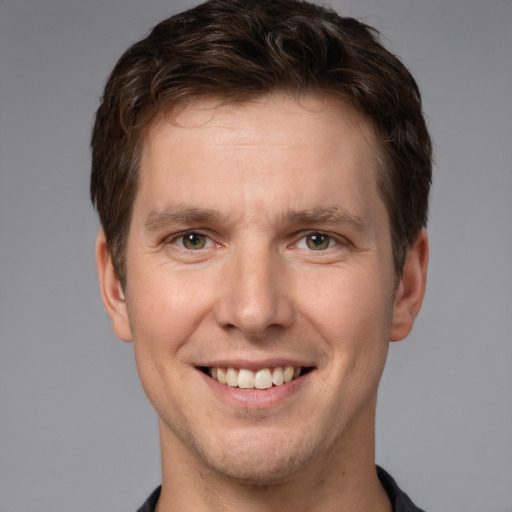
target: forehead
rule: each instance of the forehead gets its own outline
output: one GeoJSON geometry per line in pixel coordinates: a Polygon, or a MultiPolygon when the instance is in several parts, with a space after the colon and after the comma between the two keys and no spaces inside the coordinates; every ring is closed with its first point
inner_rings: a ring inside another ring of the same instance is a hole
{"type": "Polygon", "coordinates": [[[312,95],[294,97],[284,94],[274,94],[242,103],[224,103],[216,99],[203,99],[195,101],[158,120],[149,128],[143,146],[140,170],[140,185],[137,199],[152,204],[152,208],[167,208],[166,202],[186,202],[193,206],[215,208],[224,204],[227,196],[238,201],[238,205],[265,210],[271,204],[287,201],[287,208],[296,210],[319,207],[319,202],[338,204],[341,199],[336,192],[343,191],[345,204],[369,200],[376,188],[378,146],[373,127],[351,107],[332,97],[312,95]]]}
{"type": "MultiPolygon", "coordinates": [[[[376,134],[372,123],[348,103],[335,95],[325,93],[297,94],[293,95],[285,92],[276,92],[245,101],[231,101],[213,97],[203,97],[175,106],[172,110],[161,112],[146,131],[142,147],[145,151],[162,130],[170,126],[177,128],[175,134],[181,133],[185,135],[187,130],[189,135],[194,128],[197,134],[201,130],[228,130],[231,136],[238,134],[244,142],[260,142],[262,133],[257,130],[257,124],[266,124],[270,129],[266,131],[269,141],[275,143],[279,140],[300,135],[300,127],[306,125],[317,128],[314,133],[310,133],[308,139],[328,127],[338,135],[342,125],[355,135],[350,138],[350,143],[357,146],[364,144],[378,150],[376,134]],[[252,133],[247,130],[250,124],[253,128],[252,133]]],[[[347,131],[342,136],[347,140],[347,131]]]]}

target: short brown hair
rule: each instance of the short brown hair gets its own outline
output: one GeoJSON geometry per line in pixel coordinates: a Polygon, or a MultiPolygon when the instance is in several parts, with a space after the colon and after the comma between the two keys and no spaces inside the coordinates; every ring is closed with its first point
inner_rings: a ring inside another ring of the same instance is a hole
{"type": "Polygon", "coordinates": [[[342,17],[333,11],[307,2],[291,0],[210,0],[192,9],[174,16],[158,24],[147,37],[129,48],[120,59],[108,79],[101,104],[97,112],[92,137],[91,199],[98,212],[116,272],[124,287],[126,283],[125,255],[133,202],[137,191],[139,158],[145,132],[157,115],[200,97],[215,97],[225,101],[245,101],[279,90],[297,93],[325,93],[338,96],[372,123],[380,141],[381,163],[378,179],[379,190],[390,216],[395,271],[400,275],[407,251],[427,222],[428,201],[431,178],[431,142],[423,116],[420,93],[415,80],[400,60],[380,44],[376,30],[352,18],[342,17]]]}

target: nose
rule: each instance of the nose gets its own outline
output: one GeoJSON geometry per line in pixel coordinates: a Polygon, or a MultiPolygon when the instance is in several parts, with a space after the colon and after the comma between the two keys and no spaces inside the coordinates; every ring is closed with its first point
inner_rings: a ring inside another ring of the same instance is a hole
{"type": "Polygon", "coordinates": [[[238,250],[230,262],[229,268],[223,277],[223,282],[220,295],[217,301],[214,312],[217,324],[224,329],[237,329],[248,336],[256,337],[261,336],[271,328],[285,328],[290,326],[294,320],[295,313],[286,274],[285,263],[278,254],[274,254],[270,249],[264,250],[253,249],[238,250]]]}

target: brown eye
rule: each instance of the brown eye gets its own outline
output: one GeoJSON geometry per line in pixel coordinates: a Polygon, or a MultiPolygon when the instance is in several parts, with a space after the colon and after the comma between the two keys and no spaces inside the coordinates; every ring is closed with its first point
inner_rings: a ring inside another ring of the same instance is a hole
{"type": "Polygon", "coordinates": [[[203,235],[198,233],[188,233],[183,235],[181,239],[182,244],[185,249],[192,250],[196,250],[201,249],[205,247],[207,242],[207,238],[203,235]]]}
{"type": "Polygon", "coordinates": [[[327,249],[330,245],[331,240],[329,236],[324,234],[318,233],[312,233],[306,237],[306,244],[309,249],[314,250],[322,250],[327,249]]]}

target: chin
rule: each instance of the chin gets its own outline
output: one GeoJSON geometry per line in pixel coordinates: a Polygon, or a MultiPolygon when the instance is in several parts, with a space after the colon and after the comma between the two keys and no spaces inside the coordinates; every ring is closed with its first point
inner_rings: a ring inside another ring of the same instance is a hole
{"type": "Polygon", "coordinates": [[[223,461],[224,463],[215,462],[210,465],[211,469],[219,476],[225,479],[245,485],[254,486],[258,487],[276,485],[284,483],[293,477],[305,464],[301,457],[279,457],[272,460],[259,461],[234,459],[223,461]]]}
{"type": "Polygon", "coordinates": [[[214,473],[223,478],[246,485],[257,486],[277,485],[285,482],[309,465],[318,453],[319,447],[298,439],[290,439],[289,432],[286,439],[278,435],[260,434],[261,435],[243,436],[237,440],[235,435],[225,439],[226,443],[217,443],[209,449],[205,446],[197,447],[196,453],[200,458],[203,466],[208,466],[214,473]]]}

